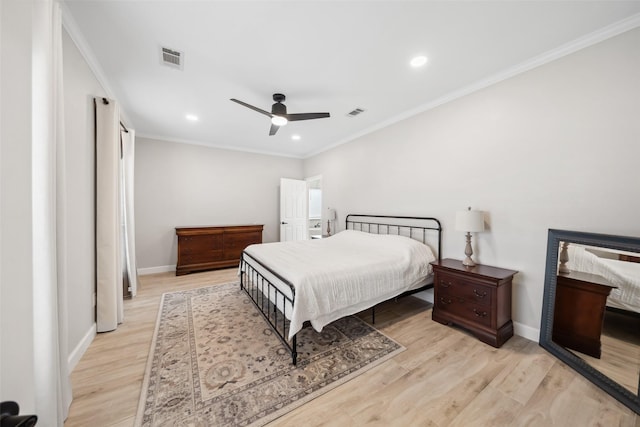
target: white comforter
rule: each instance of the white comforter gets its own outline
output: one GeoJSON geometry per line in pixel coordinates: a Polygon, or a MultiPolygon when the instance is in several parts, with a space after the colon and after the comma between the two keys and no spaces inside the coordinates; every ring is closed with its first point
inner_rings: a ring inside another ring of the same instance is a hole
{"type": "Polygon", "coordinates": [[[329,238],[313,240],[271,243],[248,246],[246,253],[289,281],[295,288],[294,308],[290,318],[289,340],[301,329],[304,321],[309,320],[316,331],[321,331],[324,326],[344,316],[353,314],[414,288],[431,274],[430,262],[436,260],[430,248],[418,241],[402,236],[371,234],[347,229],[329,238]]]}
{"type": "Polygon", "coordinates": [[[569,257],[568,265],[570,269],[599,275],[605,278],[612,285],[618,287],[612,290],[607,300],[607,305],[613,307],[638,312],[640,313],[640,263],[636,263],[598,257],[598,256],[588,251],[583,247],[575,245],[569,245],[568,253],[569,257]]]}

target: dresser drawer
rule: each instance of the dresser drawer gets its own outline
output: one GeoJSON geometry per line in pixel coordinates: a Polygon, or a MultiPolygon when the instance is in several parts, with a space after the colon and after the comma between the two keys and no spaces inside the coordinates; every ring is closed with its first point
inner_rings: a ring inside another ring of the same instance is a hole
{"type": "Polygon", "coordinates": [[[483,325],[488,327],[492,327],[491,308],[483,304],[472,303],[460,297],[449,294],[440,294],[435,302],[437,309],[447,312],[451,315],[466,319],[476,324],[483,325]]]}
{"type": "Polygon", "coordinates": [[[262,232],[247,232],[245,233],[225,233],[224,240],[224,259],[228,260],[231,259],[240,259],[243,250],[249,245],[257,243],[261,243],[262,237],[262,232]]]}
{"type": "Polygon", "coordinates": [[[221,232],[217,234],[186,236],[178,236],[178,245],[180,253],[191,253],[206,250],[223,250],[223,236],[221,232]]]}
{"type": "Polygon", "coordinates": [[[450,274],[445,274],[439,273],[436,284],[438,291],[464,299],[464,301],[487,306],[491,306],[494,287],[488,285],[484,285],[473,280],[450,274]]]}
{"type": "Polygon", "coordinates": [[[202,250],[197,252],[187,253],[180,256],[180,262],[187,264],[197,264],[210,262],[213,259],[220,259],[223,255],[223,250],[202,250]]]}

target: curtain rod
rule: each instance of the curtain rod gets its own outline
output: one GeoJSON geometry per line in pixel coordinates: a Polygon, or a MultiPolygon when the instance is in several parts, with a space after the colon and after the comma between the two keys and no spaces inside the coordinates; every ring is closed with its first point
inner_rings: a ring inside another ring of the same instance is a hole
{"type": "MultiPolygon", "coordinates": [[[[120,120],[120,125],[125,132],[128,133],[129,133],[129,131],[124,124],[120,120]]],[[[104,106],[105,105],[108,105],[109,103],[108,99],[104,97],[102,98],[104,106]]]]}

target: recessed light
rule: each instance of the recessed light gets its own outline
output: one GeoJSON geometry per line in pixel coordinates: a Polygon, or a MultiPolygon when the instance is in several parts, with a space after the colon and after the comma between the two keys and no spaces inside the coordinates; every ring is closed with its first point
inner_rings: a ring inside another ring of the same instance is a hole
{"type": "Polygon", "coordinates": [[[187,120],[192,121],[197,121],[199,120],[198,116],[197,116],[193,114],[186,114],[185,117],[187,120]]]}
{"type": "Polygon", "coordinates": [[[427,62],[428,60],[426,56],[419,55],[411,59],[410,64],[412,67],[416,68],[424,66],[427,62]]]}
{"type": "Polygon", "coordinates": [[[301,139],[301,136],[297,134],[293,134],[295,135],[292,135],[291,139],[296,141],[301,139]]]}

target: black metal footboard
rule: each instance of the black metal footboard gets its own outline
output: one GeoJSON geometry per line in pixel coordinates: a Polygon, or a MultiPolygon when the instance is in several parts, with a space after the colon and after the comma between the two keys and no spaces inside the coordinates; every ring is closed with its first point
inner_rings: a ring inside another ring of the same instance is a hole
{"type": "Polygon", "coordinates": [[[283,343],[290,351],[293,365],[297,365],[297,340],[295,334],[290,342],[287,338],[290,330],[289,323],[286,314],[291,314],[295,295],[295,290],[294,286],[280,276],[258,261],[251,257],[252,262],[258,264],[255,266],[246,260],[247,256],[243,251],[240,262],[240,285],[246,292],[280,339],[283,343]],[[268,272],[290,287],[291,297],[285,294],[277,287],[262,273],[255,268],[258,267],[268,272]]]}

